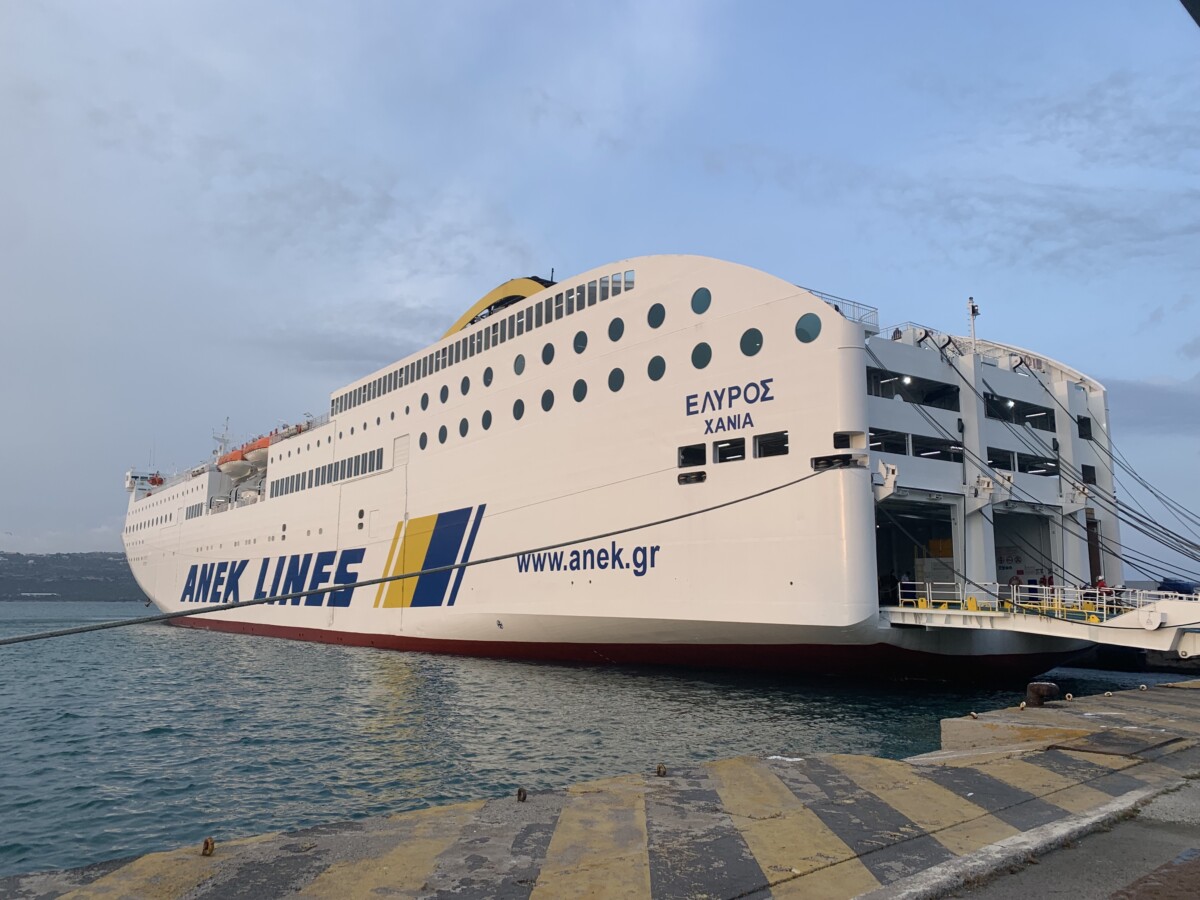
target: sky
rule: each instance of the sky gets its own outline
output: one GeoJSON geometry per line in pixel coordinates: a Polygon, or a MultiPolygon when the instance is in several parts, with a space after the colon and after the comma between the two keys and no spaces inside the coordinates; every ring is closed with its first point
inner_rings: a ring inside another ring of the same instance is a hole
{"type": "Polygon", "coordinates": [[[1177,0],[961,2],[486,2],[54,2],[0,2],[0,386],[9,422],[0,449],[0,551],[119,550],[128,467],[188,468],[210,455],[214,430],[247,438],[324,409],[331,390],[430,343],[476,299],[511,276],[569,274],[633,255],[680,252],[718,256],[878,307],[882,325],[911,320],[961,334],[968,294],[980,304],[979,336],[1027,347],[1086,372],[1108,386],[1115,442],[1141,474],[1195,511],[1200,504],[1200,30],[1177,0]]]}

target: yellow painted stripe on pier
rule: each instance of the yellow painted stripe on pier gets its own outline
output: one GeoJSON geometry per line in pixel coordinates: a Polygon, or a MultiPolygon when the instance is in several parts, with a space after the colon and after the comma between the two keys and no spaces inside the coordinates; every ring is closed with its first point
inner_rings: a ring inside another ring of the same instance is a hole
{"type": "Polygon", "coordinates": [[[923,777],[909,764],[897,761],[856,756],[836,755],[827,760],[860,786],[911,820],[953,852],[962,855],[1020,833],[1017,829],[989,814],[982,808],[951,791],[923,777]]]}
{"type": "MultiPolygon", "coordinates": [[[[392,570],[393,562],[395,558],[397,547],[405,524],[403,519],[397,522],[394,536],[391,543],[387,559],[383,571],[383,577],[389,577],[393,574],[392,570]]],[[[374,605],[375,608],[379,608],[382,604],[385,592],[391,582],[382,582],[378,587],[374,605]]]]}
{"type": "Polygon", "coordinates": [[[991,762],[980,770],[989,775],[1071,812],[1086,812],[1110,802],[1113,798],[1104,792],[1079,784],[1076,780],[1056,773],[1044,767],[1017,759],[1004,759],[991,762]]]}
{"type": "Polygon", "coordinates": [[[531,895],[531,900],[548,900],[577,897],[650,898],[650,877],[645,802],[645,784],[642,776],[623,776],[567,789],[568,800],[560,815],[531,895]]]}
{"type": "Polygon", "coordinates": [[[724,809],[738,829],[771,886],[772,895],[778,898],[807,896],[852,897],[878,887],[880,883],[857,857],[856,853],[829,828],[760,760],[745,757],[711,763],[706,766],[713,778],[724,809]],[[834,866],[839,870],[836,883],[825,877],[811,879],[812,895],[797,891],[810,883],[811,874],[834,866]],[[834,888],[840,888],[832,893],[820,893],[834,888]]]}
{"type": "Polygon", "coordinates": [[[195,889],[210,879],[229,864],[230,857],[239,849],[274,838],[275,833],[219,844],[216,856],[202,857],[198,844],[182,849],[150,854],[136,859],[81,888],[62,895],[61,900],[81,900],[85,898],[137,898],[141,900],[173,900],[195,889]]]}
{"type": "Polygon", "coordinates": [[[434,871],[438,856],[454,844],[485,802],[478,801],[446,807],[437,807],[412,812],[396,817],[400,842],[398,846],[381,856],[333,864],[300,892],[298,896],[320,900],[354,900],[358,898],[376,898],[380,896],[413,898],[425,895],[427,883],[434,871]],[[411,823],[415,823],[410,833],[405,826],[411,823]]]}

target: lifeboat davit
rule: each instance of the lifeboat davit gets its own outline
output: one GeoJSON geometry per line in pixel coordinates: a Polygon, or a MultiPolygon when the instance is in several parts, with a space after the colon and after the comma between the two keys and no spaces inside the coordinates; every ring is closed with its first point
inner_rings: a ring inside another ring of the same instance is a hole
{"type": "Polygon", "coordinates": [[[239,448],[228,453],[218,459],[217,464],[218,470],[224,474],[236,480],[247,476],[253,469],[252,465],[246,461],[243,451],[239,448]]]}
{"type": "Polygon", "coordinates": [[[248,443],[241,448],[245,461],[255,467],[262,467],[267,461],[270,442],[270,437],[262,437],[254,441],[248,443]]]}

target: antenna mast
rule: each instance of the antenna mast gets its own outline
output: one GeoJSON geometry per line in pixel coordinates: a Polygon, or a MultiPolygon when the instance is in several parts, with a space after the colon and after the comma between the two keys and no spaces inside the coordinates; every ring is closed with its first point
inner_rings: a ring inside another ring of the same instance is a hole
{"type": "Polygon", "coordinates": [[[974,302],[973,297],[968,297],[969,330],[972,355],[977,352],[975,326],[975,320],[980,314],[979,306],[974,302]]]}

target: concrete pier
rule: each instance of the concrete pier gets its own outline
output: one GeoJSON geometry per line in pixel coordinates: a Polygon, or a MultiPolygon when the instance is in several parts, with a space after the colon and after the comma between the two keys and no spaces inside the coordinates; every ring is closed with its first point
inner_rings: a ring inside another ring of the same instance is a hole
{"type": "Polygon", "coordinates": [[[958,889],[1133,815],[1142,804],[1200,774],[1200,681],[1047,704],[1042,708],[1008,709],[943,722],[943,750],[903,761],[848,755],[730,759],[677,769],[666,759],[666,776],[650,771],[527,795],[454,805],[285,833],[233,839],[218,834],[213,856],[200,854],[201,834],[190,847],[86,868],[0,879],[0,897],[250,898],[294,894],[311,898],[393,897],[491,897],[766,898],[934,897],[958,889]]]}

